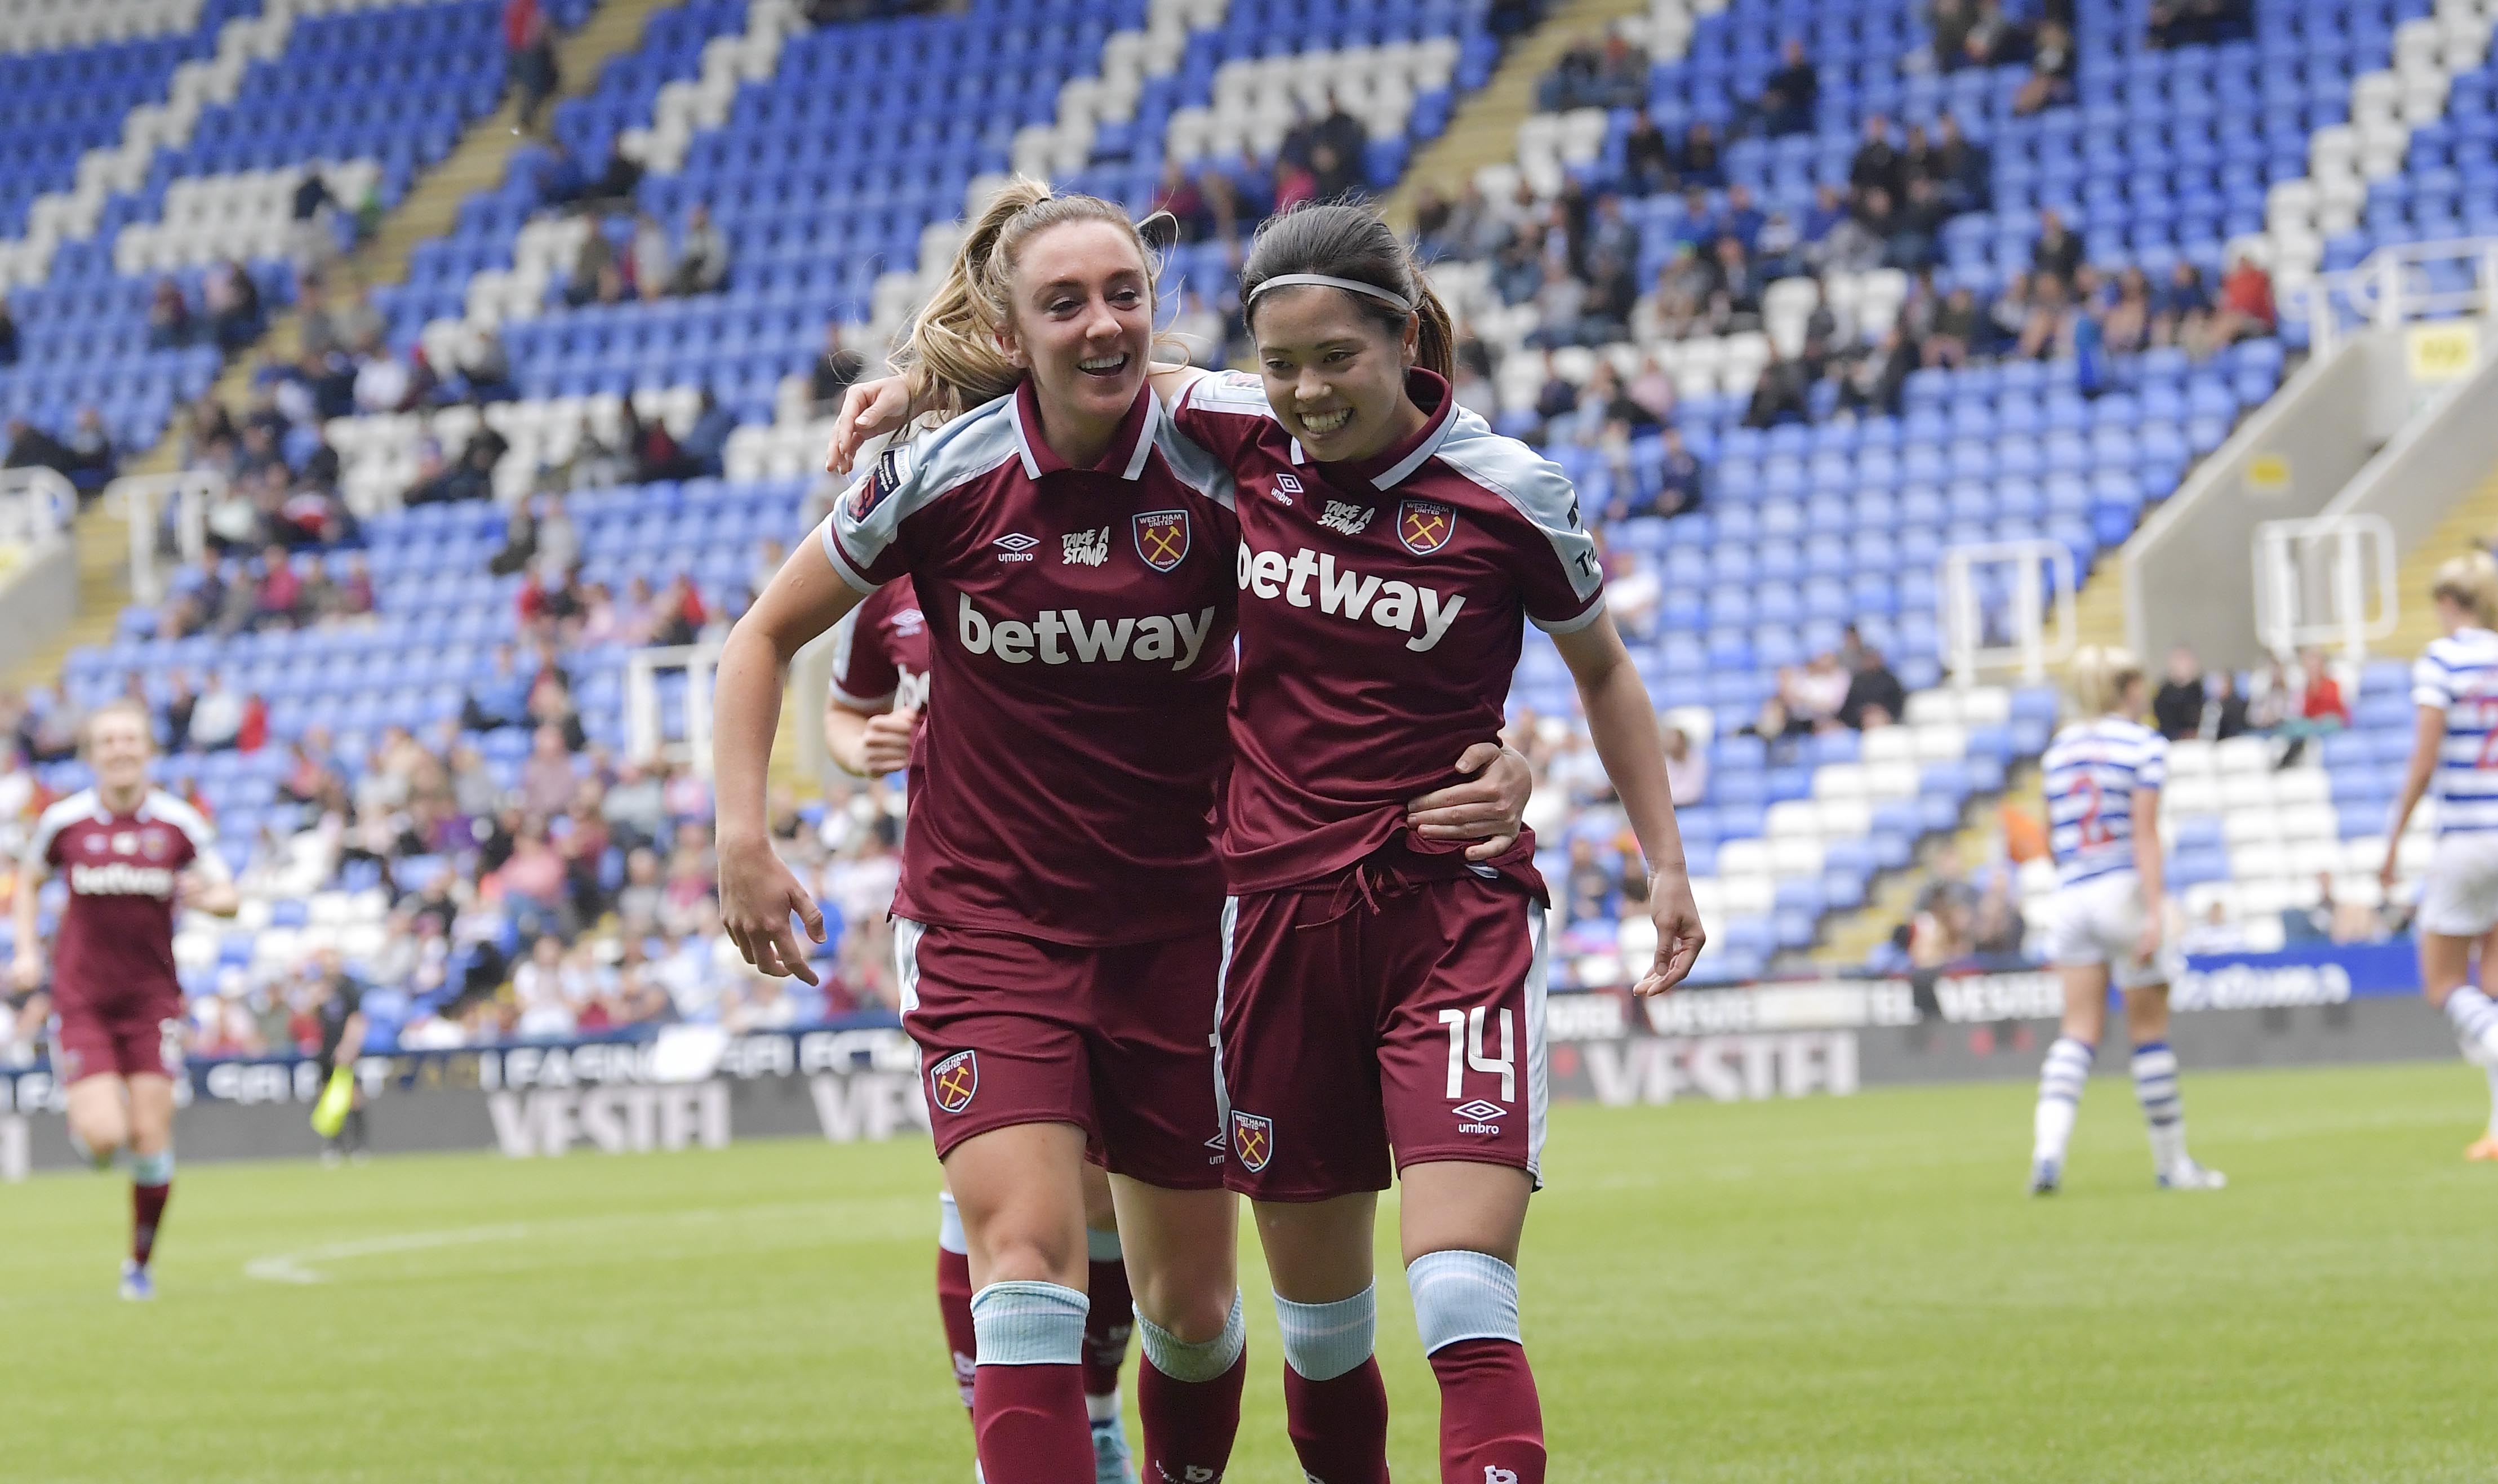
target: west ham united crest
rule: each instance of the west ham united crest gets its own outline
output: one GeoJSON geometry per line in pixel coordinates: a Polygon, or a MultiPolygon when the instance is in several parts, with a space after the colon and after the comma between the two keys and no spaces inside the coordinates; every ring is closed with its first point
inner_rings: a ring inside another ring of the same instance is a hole
{"type": "Polygon", "coordinates": [[[1409,500],[1401,502],[1398,515],[1397,535],[1404,546],[1415,555],[1429,555],[1444,547],[1454,535],[1456,512],[1453,507],[1436,501],[1409,500]]]}
{"type": "Polygon", "coordinates": [[[1232,1113],[1232,1141],[1233,1153],[1245,1169],[1252,1173],[1262,1172],[1269,1163],[1273,1150],[1273,1126],[1269,1118],[1233,1110],[1232,1113]]]}
{"type": "Polygon", "coordinates": [[[1191,539],[1190,519],[1187,510],[1164,510],[1135,514],[1132,522],[1136,549],[1147,565],[1157,571],[1168,572],[1175,568],[1188,554],[1191,539]]]}
{"type": "Polygon", "coordinates": [[[932,1101],[940,1111],[949,1114],[961,1113],[972,1104],[977,1091],[978,1078],[976,1051],[964,1050],[947,1056],[933,1066],[929,1075],[932,1101]]]}

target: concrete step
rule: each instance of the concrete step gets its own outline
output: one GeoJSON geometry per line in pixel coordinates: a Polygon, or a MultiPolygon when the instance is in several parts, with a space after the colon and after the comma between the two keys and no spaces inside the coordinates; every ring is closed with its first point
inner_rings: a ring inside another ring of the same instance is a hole
{"type": "Polygon", "coordinates": [[[1487,86],[1462,100],[1448,129],[1421,152],[1382,207],[1382,216],[1401,233],[1412,230],[1414,194],[1425,183],[1452,196],[1482,166],[1516,159],[1517,127],[1535,110],[1535,86],[1573,44],[1601,37],[1615,21],[1646,12],[1647,0],[1564,0],[1536,30],[1512,44],[1487,86]]]}
{"type": "Polygon", "coordinates": [[[2456,503],[2429,535],[2399,560],[2396,578],[2397,627],[2394,635],[2374,648],[2377,653],[2401,658],[2417,655],[2440,630],[2428,594],[2438,568],[2450,559],[2484,545],[2498,531],[2498,470],[2494,472],[2456,503]]]}

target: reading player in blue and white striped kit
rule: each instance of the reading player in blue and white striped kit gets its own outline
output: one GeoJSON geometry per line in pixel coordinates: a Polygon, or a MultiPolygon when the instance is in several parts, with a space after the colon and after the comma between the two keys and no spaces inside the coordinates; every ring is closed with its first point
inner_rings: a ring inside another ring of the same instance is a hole
{"type": "Polygon", "coordinates": [[[2060,1185],[2068,1143],[2105,1017],[2110,983],[2124,992],[2135,1087],[2146,1118],[2158,1180],[2164,1189],[2214,1189],[2226,1184],[2222,1175],[2197,1165],[2186,1152],[2176,1056],[2168,1045],[2168,986],[2181,960],[2163,936],[2163,864],[2158,830],[2158,806],[2166,764],[2166,741],[2141,722],[2147,686],[2139,661],[2120,647],[2081,649],[2070,665],[2074,696],[2085,719],[2060,730],[2042,758],[2051,848],[2060,878],[2049,919],[2049,955],[2063,979],[2065,1010],[2060,1033],[2043,1065],[2036,1110],[2031,1194],[2052,1194],[2060,1185]]]}
{"type": "Polygon", "coordinates": [[[2389,889],[2397,878],[2397,851],[2403,830],[2433,778],[2439,790],[2438,839],[2417,919],[2423,993],[2453,1021],[2467,1056],[2482,1063],[2489,1075],[2494,1108],[2488,1133],[2465,1151],[2469,1160],[2498,1160],[2498,1008],[2482,984],[2472,984],[2476,947],[2484,976],[2498,946],[2498,563],[2478,552],[2444,565],[2430,591],[2443,632],[2416,663],[2412,679],[2418,727],[2406,782],[2390,825],[2381,879],[2389,889]]]}

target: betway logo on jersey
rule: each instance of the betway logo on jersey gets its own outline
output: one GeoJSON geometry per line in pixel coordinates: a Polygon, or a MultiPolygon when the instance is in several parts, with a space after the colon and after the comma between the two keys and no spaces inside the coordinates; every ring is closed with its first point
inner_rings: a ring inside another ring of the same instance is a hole
{"type": "Polygon", "coordinates": [[[73,865],[70,870],[70,886],[75,894],[91,896],[117,895],[142,895],[164,899],[173,896],[176,886],[176,872],[162,867],[146,867],[116,862],[99,865],[73,865]]]}
{"type": "Polygon", "coordinates": [[[1332,554],[1316,554],[1304,546],[1288,558],[1279,551],[1257,551],[1245,543],[1239,549],[1236,576],[1240,589],[1269,600],[1279,597],[1295,607],[1317,607],[1325,614],[1413,634],[1404,647],[1418,653],[1432,650],[1446,635],[1467,599],[1460,594],[1444,594],[1437,588],[1365,574],[1347,566],[1339,567],[1332,554]]]}
{"type": "Polygon", "coordinates": [[[958,638],[967,653],[991,655],[1009,664],[1038,661],[1049,664],[1168,661],[1173,670],[1185,670],[1197,661],[1215,619],[1211,605],[1195,614],[1181,613],[1111,620],[1092,619],[1073,608],[1043,610],[1029,621],[988,618],[975,607],[968,594],[959,595],[958,638]]]}

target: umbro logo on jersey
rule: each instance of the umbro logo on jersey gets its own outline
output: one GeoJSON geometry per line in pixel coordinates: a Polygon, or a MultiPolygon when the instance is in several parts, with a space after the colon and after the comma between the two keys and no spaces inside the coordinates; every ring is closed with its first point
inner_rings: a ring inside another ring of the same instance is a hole
{"type": "Polygon", "coordinates": [[[1062,564],[1100,567],[1106,562],[1108,556],[1110,528],[1106,525],[1096,530],[1073,532],[1062,536],[1062,564]]]}
{"type": "Polygon", "coordinates": [[[1277,501],[1288,505],[1294,503],[1292,497],[1302,493],[1304,487],[1296,476],[1288,473],[1278,473],[1274,480],[1274,497],[1277,501]]]}
{"type": "Polygon", "coordinates": [[[1040,544],[1038,539],[1019,532],[1011,532],[994,539],[992,544],[999,549],[999,561],[1004,562],[1034,562],[1033,549],[1040,544]]]}
{"type": "Polygon", "coordinates": [[[1257,551],[1244,543],[1239,549],[1236,573],[1238,587],[1256,597],[1271,600],[1278,597],[1298,608],[1318,607],[1323,613],[1411,634],[1404,647],[1419,654],[1437,647],[1467,601],[1462,594],[1445,595],[1437,588],[1377,577],[1338,566],[1335,558],[1301,547],[1289,558],[1279,551],[1257,551]]]}

